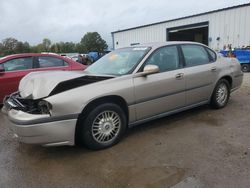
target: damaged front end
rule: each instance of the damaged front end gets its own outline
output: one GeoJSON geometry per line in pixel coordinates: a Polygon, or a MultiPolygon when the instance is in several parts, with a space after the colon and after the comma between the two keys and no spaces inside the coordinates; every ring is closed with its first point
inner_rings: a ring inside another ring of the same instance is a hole
{"type": "Polygon", "coordinates": [[[35,100],[21,97],[19,92],[15,92],[17,93],[14,93],[4,99],[4,105],[5,107],[8,111],[12,109],[17,110],[18,110],[31,114],[48,114],[51,116],[52,105],[48,102],[42,99],[37,99],[35,100]]]}
{"type": "Polygon", "coordinates": [[[21,97],[19,93],[17,92],[5,98],[4,103],[2,110],[5,124],[9,126],[10,129],[13,133],[15,138],[20,142],[34,144],[39,144],[45,146],[71,145],[74,145],[74,134],[76,122],[77,121],[76,117],[60,116],[52,116],[51,111],[53,106],[48,102],[43,99],[30,99],[21,97]]]}

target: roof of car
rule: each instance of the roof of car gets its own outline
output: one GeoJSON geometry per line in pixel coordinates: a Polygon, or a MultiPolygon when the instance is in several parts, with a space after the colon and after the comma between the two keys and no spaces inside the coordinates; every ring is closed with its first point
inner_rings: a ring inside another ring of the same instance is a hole
{"type": "Polygon", "coordinates": [[[130,47],[130,48],[143,47],[150,47],[154,49],[165,46],[170,45],[186,44],[194,44],[198,45],[207,46],[201,43],[196,42],[182,41],[169,41],[167,42],[154,42],[150,43],[138,44],[131,46],[130,47]]]}
{"type": "Polygon", "coordinates": [[[52,55],[53,57],[53,55],[57,56],[61,56],[60,55],[53,53],[20,53],[18,54],[14,54],[5,56],[5,57],[9,57],[22,56],[30,56],[45,55],[52,55]]]}
{"type": "Polygon", "coordinates": [[[205,45],[197,42],[181,41],[168,41],[166,42],[155,42],[142,44],[134,45],[135,47],[142,46],[157,47],[169,45],[184,44],[192,44],[205,45]]]}
{"type": "Polygon", "coordinates": [[[4,57],[0,58],[0,62],[3,60],[15,58],[21,57],[34,56],[44,56],[59,57],[63,59],[67,59],[66,58],[59,55],[60,54],[50,53],[19,53],[21,54],[16,54],[8,55],[4,57]]]}

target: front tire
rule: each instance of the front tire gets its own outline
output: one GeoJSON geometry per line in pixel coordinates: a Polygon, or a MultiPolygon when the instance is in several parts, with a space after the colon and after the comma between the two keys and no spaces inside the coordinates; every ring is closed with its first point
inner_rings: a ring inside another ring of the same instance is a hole
{"type": "Polygon", "coordinates": [[[229,82],[225,79],[220,79],[216,85],[211,98],[211,106],[216,109],[219,109],[225,107],[227,105],[230,95],[230,86],[229,82]]]}
{"type": "Polygon", "coordinates": [[[111,103],[105,103],[98,106],[89,113],[85,119],[81,122],[80,121],[81,126],[80,131],[80,137],[81,141],[87,148],[95,150],[103,149],[114,145],[119,142],[123,135],[124,135],[127,125],[127,119],[124,112],[121,108],[121,107],[115,104],[111,103]]]}

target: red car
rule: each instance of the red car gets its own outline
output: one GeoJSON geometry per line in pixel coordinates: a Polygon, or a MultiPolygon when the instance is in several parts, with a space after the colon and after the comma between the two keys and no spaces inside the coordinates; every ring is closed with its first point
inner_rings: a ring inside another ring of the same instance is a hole
{"type": "Polygon", "coordinates": [[[34,53],[26,53],[24,54],[19,54],[11,55],[1,58],[0,59],[0,104],[1,104],[5,96],[17,91],[19,83],[22,77],[26,75],[31,72],[38,71],[42,71],[65,70],[69,71],[78,70],[85,70],[86,66],[76,62],[69,58],[60,56],[61,55],[46,53],[42,54],[34,53]]]}

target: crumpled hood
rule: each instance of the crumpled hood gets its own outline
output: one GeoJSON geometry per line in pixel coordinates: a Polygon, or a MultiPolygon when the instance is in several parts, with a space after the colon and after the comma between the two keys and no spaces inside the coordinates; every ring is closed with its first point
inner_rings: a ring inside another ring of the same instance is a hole
{"type": "Polygon", "coordinates": [[[19,91],[22,98],[37,99],[42,98],[48,96],[57,85],[61,82],[72,79],[80,77],[82,77],[87,74],[82,71],[76,72],[78,71],[50,71],[46,72],[36,72],[30,73],[23,78],[20,82],[19,87],[19,91]]]}

